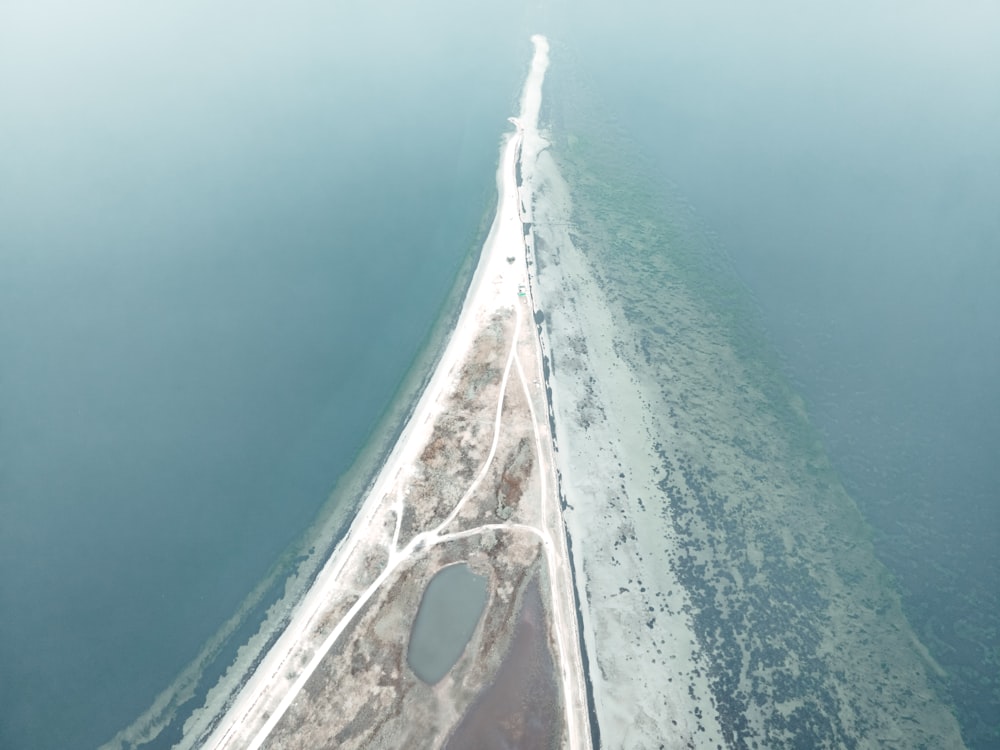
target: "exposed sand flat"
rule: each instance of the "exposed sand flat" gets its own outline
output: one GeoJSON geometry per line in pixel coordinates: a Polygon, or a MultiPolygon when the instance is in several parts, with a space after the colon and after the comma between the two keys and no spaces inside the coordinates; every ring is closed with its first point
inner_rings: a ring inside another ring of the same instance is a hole
{"type": "Polygon", "coordinates": [[[290,623],[205,740],[188,737],[185,742],[219,750],[264,747],[393,746],[402,731],[398,716],[437,700],[440,714],[407,741],[434,744],[444,740],[464,709],[494,674],[503,651],[461,661],[436,698],[401,666],[398,656],[406,641],[409,602],[437,566],[464,559],[491,575],[492,600],[471,644],[509,643],[515,618],[497,618],[489,613],[519,603],[531,570],[540,569],[562,715],[558,744],[573,748],[591,745],[570,572],[558,505],[538,339],[532,327],[526,252],[532,241],[522,212],[531,201],[520,194],[517,176],[522,151],[534,154],[543,145],[536,128],[548,48],[545,38],[535,36],[535,51],[514,133],[504,139],[497,176],[500,204],[455,328],[432,377],[346,535],[295,610],[290,623]],[[330,711],[317,719],[310,704],[331,699],[352,722],[334,727],[330,711]],[[383,700],[394,715],[370,715],[383,700]],[[397,655],[389,662],[378,662],[389,651],[397,655]],[[367,653],[376,641],[383,654],[367,653]]]}

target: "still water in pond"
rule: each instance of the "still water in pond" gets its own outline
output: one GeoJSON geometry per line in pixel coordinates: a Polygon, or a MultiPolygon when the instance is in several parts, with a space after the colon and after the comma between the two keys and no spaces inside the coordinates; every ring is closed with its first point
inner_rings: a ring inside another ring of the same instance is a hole
{"type": "Polygon", "coordinates": [[[474,574],[465,563],[445,567],[433,577],[424,593],[411,633],[407,658],[410,667],[419,678],[430,685],[438,682],[458,660],[475,629],[485,606],[487,595],[487,578],[474,574]]]}

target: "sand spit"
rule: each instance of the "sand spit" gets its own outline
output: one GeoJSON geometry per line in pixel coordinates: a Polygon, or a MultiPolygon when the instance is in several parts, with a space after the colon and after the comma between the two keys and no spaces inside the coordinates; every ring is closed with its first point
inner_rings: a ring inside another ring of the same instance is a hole
{"type": "Polygon", "coordinates": [[[935,674],[925,661],[868,538],[860,515],[836,477],[796,398],[780,378],[753,357],[752,343],[734,336],[733,297],[716,292],[721,282],[701,251],[650,196],[646,186],[630,186],[624,156],[600,140],[564,136],[529,169],[534,206],[535,264],[532,270],[554,410],[556,456],[578,587],[585,592],[582,621],[601,745],[609,748],[762,747],[873,748],[962,747],[957,723],[935,690],[935,674]]]}
{"type": "Polygon", "coordinates": [[[513,639],[528,581],[537,580],[546,616],[544,645],[554,666],[561,720],[548,747],[590,748],[589,727],[570,570],[557,495],[539,341],[531,322],[532,307],[526,255],[533,242],[525,209],[532,202],[521,188],[524,154],[534,155],[544,144],[536,129],[542,83],[548,62],[547,40],[537,35],[514,134],[504,138],[497,178],[500,197],[497,213],[454,331],[436,369],[348,532],[295,610],[285,630],[207,736],[186,738],[183,744],[222,750],[277,748],[441,746],[496,674],[513,639]],[[479,625],[458,663],[441,682],[431,686],[420,681],[405,664],[405,647],[423,588],[438,569],[462,561],[489,578],[489,599],[479,625]]]}

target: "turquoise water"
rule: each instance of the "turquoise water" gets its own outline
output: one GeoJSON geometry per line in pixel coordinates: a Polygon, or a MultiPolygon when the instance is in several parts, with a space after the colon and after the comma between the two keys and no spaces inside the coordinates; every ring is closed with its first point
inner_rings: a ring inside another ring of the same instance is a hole
{"type": "Polygon", "coordinates": [[[467,564],[455,564],[443,568],[428,583],[412,626],[407,653],[407,662],[420,679],[429,684],[435,684],[444,677],[461,656],[479,621],[487,600],[487,578],[474,574],[467,564]]]}
{"type": "MultiPolygon", "coordinates": [[[[1000,62],[994,42],[1000,18],[994,6],[927,3],[918,8],[894,2],[822,8],[774,1],[748,7],[722,0],[708,3],[630,4],[609,14],[593,3],[586,12],[576,5],[575,20],[553,52],[572,61],[572,80],[563,82],[566,97],[585,90],[645,161],[643,175],[686,200],[685,213],[728,257],[753,297],[781,368],[803,396],[841,479],[874,528],[876,553],[893,574],[914,629],[947,673],[946,686],[969,747],[995,747],[999,740],[1000,608],[995,582],[1000,578],[1000,507],[996,494],[1000,415],[1000,337],[995,321],[1000,319],[1000,218],[993,198],[1000,193],[1000,156],[993,133],[1000,131],[1000,62]]],[[[549,84],[559,85],[556,66],[549,84]]]]}
{"type": "Polygon", "coordinates": [[[70,3],[13,3],[0,10],[0,630],[0,747],[37,749],[98,746],[144,711],[312,522],[334,484],[361,448],[421,349],[492,205],[498,139],[517,93],[530,45],[517,20],[496,19],[487,30],[457,1],[365,9],[299,1],[274,10],[154,2],[140,9],[108,1],[84,10],[70,3]]]}

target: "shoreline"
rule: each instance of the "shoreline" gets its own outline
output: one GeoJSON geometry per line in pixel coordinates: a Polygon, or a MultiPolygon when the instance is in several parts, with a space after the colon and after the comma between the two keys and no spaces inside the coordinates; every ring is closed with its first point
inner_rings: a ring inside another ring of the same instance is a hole
{"type": "MultiPolygon", "coordinates": [[[[361,613],[410,561],[446,541],[501,530],[530,531],[541,542],[550,574],[551,635],[562,669],[561,694],[565,702],[567,735],[570,747],[590,746],[589,735],[578,727],[578,712],[587,710],[587,702],[573,676],[580,676],[577,612],[569,621],[564,609],[575,604],[558,496],[550,511],[545,510],[547,486],[555,487],[552,438],[540,439],[539,418],[531,401],[544,402],[544,394],[532,397],[516,349],[530,345],[532,361],[537,360],[536,387],[542,378],[541,343],[536,335],[518,345],[516,331],[497,408],[494,446],[480,474],[481,479],[490,466],[500,428],[500,410],[508,374],[520,380],[534,427],[541,485],[538,528],[522,524],[486,524],[474,529],[444,535],[444,527],[452,522],[480,480],[476,480],[451,513],[435,528],[415,534],[401,550],[398,543],[409,491],[403,492],[420,464],[420,452],[430,441],[480,336],[499,312],[521,314],[518,301],[529,286],[530,207],[524,206],[520,183],[524,152],[534,158],[546,143],[536,131],[542,82],[548,62],[546,40],[534,36],[535,53],[522,96],[520,117],[509,118],[517,130],[502,137],[496,180],[499,194],[496,213],[448,340],[394,442],[371,481],[352,522],[291,613],[284,628],[236,694],[194,741],[216,750],[259,747],[266,740],[324,658],[361,613]],[[368,579],[375,554],[384,559],[374,580],[368,579]],[[387,550],[382,549],[387,526],[396,526],[387,550]],[[519,254],[525,262],[514,265],[519,254]]],[[[545,426],[550,415],[546,404],[545,426]]]]}
{"type": "MultiPolygon", "coordinates": [[[[291,615],[314,585],[327,561],[347,536],[357,512],[377,480],[441,360],[460,315],[489,232],[484,219],[468,256],[456,273],[453,285],[438,317],[426,334],[427,345],[419,352],[349,468],[336,483],[313,526],[292,542],[275,565],[292,556],[296,561],[276,578],[270,574],[248,594],[238,609],[172,683],[159,694],[145,712],[101,745],[100,750],[117,750],[171,737],[164,733],[176,727],[177,735],[170,747],[181,750],[198,747],[217,729],[232,705],[289,624],[291,615]],[[219,667],[210,679],[192,676],[199,664],[219,667]],[[185,715],[168,714],[171,706],[182,706],[194,699],[198,706],[185,715]],[[246,640],[229,643],[226,631],[246,629],[246,640]],[[224,661],[213,654],[220,642],[219,652],[229,650],[232,654],[224,661]],[[251,622],[242,613],[256,610],[264,614],[251,622]],[[353,497],[354,502],[338,503],[335,498],[353,497]],[[247,649],[255,655],[245,659],[240,655],[247,649]],[[273,592],[269,598],[258,596],[258,591],[273,592]],[[228,674],[235,670],[243,672],[238,678],[228,674]],[[207,715],[212,703],[218,707],[207,715]],[[307,567],[304,574],[299,571],[304,563],[307,567]],[[271,614],[285,610],[285,615],[271,614]],[[289,593],[291,585],[298,590],[289,593]]],[[[498,202],[494,185],[493,207],[498,202]]]]}
{"type": "MultiPolygon", "coordinates": [[[[291,659],[296,645],[320,618],[324,603],[352,555],[361,543],[382,505],[389,488],[406,466],[407,461],[428,436],[427,426],[444,390],[474,331],[474,304],[482,289],[487,266],[496,263],[496,218],[488,235],[454,327],[438,361],[374,478],[348,529],[335,545],[331,554],[296,607],[286,626],[237,693],[236,698],[216,722],[205,743],[206,748],[228,748],[232,732],[260,703],[263,690],[291,659]]],[[[497,184],[501,194],[498,205],[502,204],[502,170],[515,137],[509,133],[503,137],[500,166],[497,171],[497,184]]]]}
{"type": "Polygon", "coordinates": [[[311,525],[282,552],[267,575],[242,600],[237,609],[166,688],[156,695],[146,710],[100,745],[100,750],[122,750],[158,741],[178,750],[197,748],[216,729],[231,705],[289,624],[289,612],[293,612],[313,585],[327,561],[348,534],[353,518],[372,488],[409,420],[441,359],[460,314],[485,244],[498,199],[495,180],[488,200],[484,199],[480,224],[470,242],[466,256],[455,272],[451,287],[412,362],[345,472],[338,478],[311,525]],[[244,620],[245,612],[261,611],[261,617],[244,620]],[[231,640],[233,632],[245,631],[241,640],[231,640]],[[181,708],[194,702],[194,708],[185,712],[181,708]],[[215,654],[229,653],[224,660],[215,654]]]}

